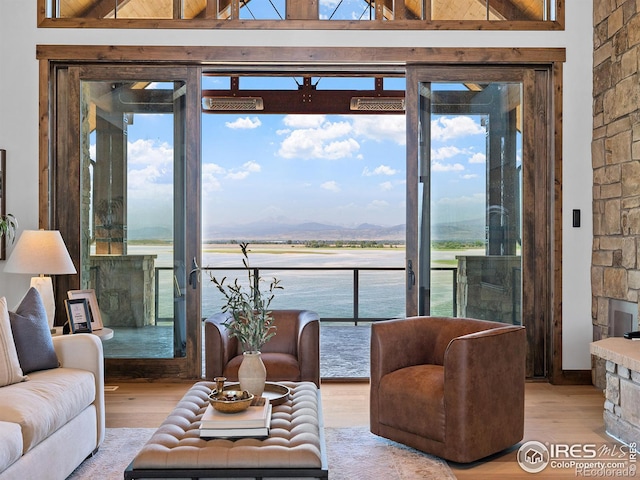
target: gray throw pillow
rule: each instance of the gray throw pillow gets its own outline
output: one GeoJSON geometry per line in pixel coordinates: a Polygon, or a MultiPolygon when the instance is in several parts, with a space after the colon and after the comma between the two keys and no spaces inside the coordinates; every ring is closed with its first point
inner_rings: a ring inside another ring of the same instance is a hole
{"type": "Polygon", "coordinates": [[[24,374],[40,370],[45,370],[59,367],[59,362],[53,346],[51,333],[48,324],[46,311],[39,292],[34,288],[30,288],[15,312],[9,312],[11,326],[19,362],[24,374]]]}

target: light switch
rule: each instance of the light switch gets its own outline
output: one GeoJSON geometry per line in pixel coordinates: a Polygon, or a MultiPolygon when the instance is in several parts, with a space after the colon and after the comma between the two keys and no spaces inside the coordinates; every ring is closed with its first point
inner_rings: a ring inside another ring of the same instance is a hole
{"type": "Polygon", "coordinates": [[[580,209],[574,209],[573,212],[573,227],[580,227],[581,225],[581,213],[580,209]]]}

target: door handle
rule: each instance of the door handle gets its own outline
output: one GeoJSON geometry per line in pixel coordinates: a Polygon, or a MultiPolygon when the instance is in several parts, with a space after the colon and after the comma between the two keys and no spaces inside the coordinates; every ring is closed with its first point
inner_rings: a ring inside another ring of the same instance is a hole
{"type": "Polygon", "coordinates": [[[200,268],[197,263],[197,261],[195,257],[193,257],[192,262],[192,268],[189,273],[189,278],[188,282],[190,286],[194,289],[198,288],[197,287],[197,283],[199,282],[200,278],[200,268]]]}
{"type": "Polygon", "coordinates": [[[408,260],[407,265],[407,278],[408,290],[412,290],[412,288],[415,284],[415,274],[412,267],[412,260],[408,260]]]}

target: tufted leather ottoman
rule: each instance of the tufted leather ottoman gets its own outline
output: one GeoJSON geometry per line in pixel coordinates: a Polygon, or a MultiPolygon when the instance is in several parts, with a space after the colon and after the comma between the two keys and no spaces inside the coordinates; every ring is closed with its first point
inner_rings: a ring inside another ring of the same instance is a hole
{"type": "Polygon", "coordinates": [[[313,382],[279,382],[291,388],[290,398],[286,402],[273,407],[270,434],[266,439],[245,438],[233,440],[200,438],[199,433],[199,423],[208,403],[208,395],[215,384],[211,382],[197,382],[186,394],[134,459],[125,472],[124,479],[157,478],[258,478],[299,477],[328,478],[328,471],[321,408],[320,391],[313,382]]]}

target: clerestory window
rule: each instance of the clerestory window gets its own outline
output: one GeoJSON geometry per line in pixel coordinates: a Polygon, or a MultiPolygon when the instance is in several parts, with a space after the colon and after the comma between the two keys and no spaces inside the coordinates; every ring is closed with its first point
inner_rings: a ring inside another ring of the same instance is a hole
{"type": "Polygon", "coordinates": [[[257,28],[372,29],[396,29],[401,30],[424,29],[453,29],[558,30],[564,28],[564,9],[562,0],[38,0],[38,23],[39,27],[142,28],[257,28]]]}

